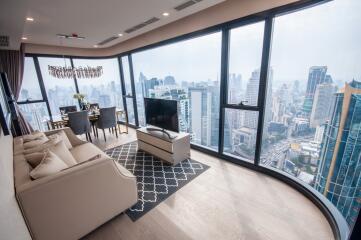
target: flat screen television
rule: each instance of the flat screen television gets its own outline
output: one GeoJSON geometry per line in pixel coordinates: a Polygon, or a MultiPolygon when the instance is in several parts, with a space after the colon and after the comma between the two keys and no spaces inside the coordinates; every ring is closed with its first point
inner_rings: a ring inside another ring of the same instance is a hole
{"type": "Polygon", "coordinates": [[[158,127],[162,129],[169,130],[175,132],[179,132],[178,119],[178,102],[175,100],[169,100],[149,98],[144,98],[145,110],[146,124],[158,127]]]}

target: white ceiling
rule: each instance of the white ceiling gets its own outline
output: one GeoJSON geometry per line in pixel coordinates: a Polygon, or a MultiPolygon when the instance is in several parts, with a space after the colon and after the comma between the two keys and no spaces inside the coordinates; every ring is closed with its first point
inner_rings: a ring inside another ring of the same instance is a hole
{"type": "Polygon", "coordinates": [[[224,1],[225,0],[203,0],[179,12],[173,8],[189,0],[0,0],[0,35],[10,35],[10,49],[17,49],[20,45],[22,36],[29,38],[22,42],[49,45],[60,45],[72,47],[90,48],[102,41],[112,36],[117,36],[118,32],[125,35],[101,47],[108,47],[156,28],[194,13],[224,1]],[[129,34],[123,33],[126,30],[153,17],[159,17],[161,20],[129,34]],[[87,39],[81,40],[71,40],[67,39],[60,42],[55,34],[71,34],[76,32],[79,36],[83,36],[87,39]],[[29,22],[25,21],[26,17],[30,17],[34,18],[34,22],[29,22]],[[162,16],[162,12],[167,12],[171,15],[167,17],[162,16]]]}

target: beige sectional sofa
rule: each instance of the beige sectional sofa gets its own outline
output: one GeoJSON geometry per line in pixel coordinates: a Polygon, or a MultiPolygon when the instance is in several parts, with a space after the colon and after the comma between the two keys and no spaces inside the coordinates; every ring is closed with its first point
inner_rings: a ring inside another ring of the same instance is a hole
{"type": "MultiPolygon", "coordinates": [[[[14,175],[15,193],[20,207],[33,239],[40,240],[59,239],[63,240],[80,238],[133,205],[137,202],[137,188],[135,176],[123,167],[111,159],[103,152],[93,144],[79,140],[69,128],[63,128],[72,146],[70,150],[72,155],[79,164],[63,170],[55,174],[38,179],[32,180],[29,174],[32,169],[25,159],[22,137],[14,138],[14,175]],[[89,160],[98,154],[98,159],[89,160]]],[[[49,135],[60,130],[45,133],[49,135]]]]}

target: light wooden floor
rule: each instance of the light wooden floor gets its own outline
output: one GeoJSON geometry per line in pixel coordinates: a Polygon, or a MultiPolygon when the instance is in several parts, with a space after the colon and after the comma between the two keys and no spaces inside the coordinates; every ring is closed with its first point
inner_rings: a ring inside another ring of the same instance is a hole
{"type": "MultiPolygon", "coordinates": [[[[190,155],[194,159],[212,167],[210,168],[171,196],[134,223],[126,214],[121,214],[89,234],[83,239],[90,240],[139,240],[143,239],[148,240],[164,239],[169,240],[177,239],[226,240],[267,240],[271,239],[284,240],[314,240],[334,239],[331,229],[326,219],[317,207],[313,205],[310,201],[297,191],[277,180],[267,176],[193,150],[190,155]]],[[[130,128],[129,135],[123,134],[117,139],[110,135],[106,144],[102,138],[92,141],[101,148],[105,149],[136,140],[135,131],[130,128]]]]}

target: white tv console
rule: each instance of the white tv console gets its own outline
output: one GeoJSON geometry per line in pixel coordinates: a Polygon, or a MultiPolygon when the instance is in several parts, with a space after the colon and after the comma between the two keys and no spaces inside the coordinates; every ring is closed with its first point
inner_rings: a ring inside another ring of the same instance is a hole
{"type": "Polygon", "coordinates": [[[137,137],[138,141],[138,148],[174,165],[190,157],[190,135],[187,133],[178,133],[167,131],[172,137],[171,139],[164,133],[160,131],[148,131],[146,127],[144,127],[136,130],[137,137]]]}

